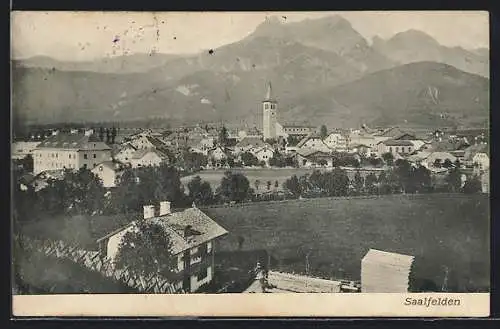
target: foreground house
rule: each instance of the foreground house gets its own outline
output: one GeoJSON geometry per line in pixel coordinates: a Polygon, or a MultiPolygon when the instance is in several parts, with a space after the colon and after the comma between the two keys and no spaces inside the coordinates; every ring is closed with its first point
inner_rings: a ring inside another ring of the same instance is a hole
{"type": "MultiPolygon", "coordinates": [[[[214,277],[214,255],[217,239],[229,233],[203,212],[195,207],[176,212],[172,212],[170,208],[170,202],[164,201],[157,207],[152,205],[144,206],[144,216],[142,220],[161,225],[169,237],[172,244],[171,256],[178,261],[176,263],[174,283],[177,288],[189,292],[195,292],[201,287],[211,282],[214,277]]],[[[98,240],[100,251],[113,261],[116,260],[120,244],[127,232],[132,232],[138,229],[136,221],[98,240]]]]}
{"type": "Polygon", "coordinates": [[[125,163],[129,163],[131,159],[136,152],[138,150],[131,144],[129,143],[125,143],[116,154],[114,157],[115,160],[125,163]]]}
{"type": "Polygon", "coordinates": [[[297,144],[297,148],[300,149],[312,149],[327,153],[332,151],[319,136],[309,136],[304,138],[297,144]]]}
{"type": "Polygon", "coordinates": [[[108,145],[101,141],[93,135],[85,134],[65,134],[59,133],[48,138],[39,144],[33,153],[34,167],[34,174],[49,170],[75,169],[84,168],[92,169],[99,163],[111,160],[111,149],[108,145]]]}
{"type": "Polygon", "coordinates": [[[330,148],[335,150],[338,152],[343,152],[347,151],[348,145],[348,141],[347,137],[340,133],[336,132],[332,132],[323,140],[326,145],[330,148]]]}

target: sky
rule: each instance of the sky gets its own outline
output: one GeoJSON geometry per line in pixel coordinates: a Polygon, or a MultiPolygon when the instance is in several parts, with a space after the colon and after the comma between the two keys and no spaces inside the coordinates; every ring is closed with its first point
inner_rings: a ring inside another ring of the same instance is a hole
{"type": "Polygon", "coordinates": [[[41,55],[68,61],[83,61],[112,56],[155,51],[161,53],[190,54],[217,47],[237,41],[252,33],[258,25],[270,16],[278,16],[284,23],[293,22],[338,14],[349,20],[354,28],[369,41],[375,36],[387,39],[397,33],[412,29],[420,30],[430,35],[443,45],[450,46],[460,46],[467,49],[488,47],[489,43],[488,13],[475,11],[428,12],[230,12],[178,12],[172,13],[124,12],[13,12],[11,22],[12,58],[25,58],[41,55]],[[287,16],[285,21],[281,16],[287,16]]]}

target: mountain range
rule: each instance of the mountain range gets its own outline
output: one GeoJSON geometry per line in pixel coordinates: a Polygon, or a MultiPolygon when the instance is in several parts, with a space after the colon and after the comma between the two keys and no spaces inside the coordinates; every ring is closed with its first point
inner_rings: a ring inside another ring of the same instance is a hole
{"type": "Polygon", "coordinates": [[[347,20],[339,16],[283,24],[277,19],[270,19],[259,25],[254,32],[240,41],[194,55],[139,54],[109,58],[90,62],[62,62],[44,56],[12,61],[13,101],[13,114],[19,121],[45,123],[76,121],[124,121],[155,117],[161,117],[180,123],[209,122],[220,121],[260,125],[262,120],[260,103],[264,95],[266,82],[271,81],[274,93],[279,101],[279,115],[282,122],[308,122],[312,124],[327,123],[331,128],[364,123],[381,125],[406,123],[415,125],[484,124],[489,116],[489,51],[485,49],[466,50],[462,48],[444,46],[423,32],[412,30],[400,33],[387,40],[375,37],[371,44],[353,28],[347,20]]]}

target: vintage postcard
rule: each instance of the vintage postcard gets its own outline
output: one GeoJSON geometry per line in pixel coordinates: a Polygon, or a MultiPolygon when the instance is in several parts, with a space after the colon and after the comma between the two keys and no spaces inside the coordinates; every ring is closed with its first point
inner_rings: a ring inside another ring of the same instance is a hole
{"type": "Polygon", "coordinates": [[[44,12],[12,11],[12,130],[13,316],[295,316],[484,317],[489,315],[490,266],[489,13],[474,11],[379,12],[44,12]]]}

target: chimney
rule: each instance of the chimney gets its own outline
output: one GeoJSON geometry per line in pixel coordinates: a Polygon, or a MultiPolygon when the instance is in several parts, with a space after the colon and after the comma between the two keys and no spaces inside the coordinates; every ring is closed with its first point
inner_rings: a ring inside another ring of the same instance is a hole
{"type": "Polygon", "coordinates": [[[147,219],[155,217],[155,209],[153,205],[145,205],[147,206],[143,206],[144,214],[144,219],[147,219]]]}
{"type": "Polygon", "coordinates": [[[161,201],[160,204],[160,211],[159,216],[169,215],[171,212],[170,206],[170,202],[168,201],[161,201]]]}

